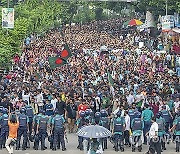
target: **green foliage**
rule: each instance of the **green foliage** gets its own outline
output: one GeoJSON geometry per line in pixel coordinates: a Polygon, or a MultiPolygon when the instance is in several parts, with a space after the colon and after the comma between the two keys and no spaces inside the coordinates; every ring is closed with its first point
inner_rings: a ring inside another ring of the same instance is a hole
{"type": "MultiPolygon", "coordinates": [[[[106,14],[108,10],[112,10],[117,13],[121,14],[121,10],[125,8],[135,9],[140,12],[146,12],[146,10],[150,10],[153,14],[157,15],[161,14],[161,15],[165,14],[165,8],[166,0],[139,0],[139,2],[130,3],[122,2],[118,2],[86,1],[84,0],[80,1],[74,0],[70,1],[52,0],[24,0],[24,2],[18,2],[18,0],[9,0],[9,6],[15,8],[15,25],[14,29],[3,29],[0,26],[0,65],[9,63],[15,53],[20,53],[20,48],[24,39],[29,35],[33,33],[41,34],[52,28],[56,27],[60,27],[61,24],[69,24],[72,22],[82,22],[82,23],[96,19],[99,20],[105,19],[106,14]]],[[[168,12],[180,12],[180,4],[179,0],[168,0],[168,12]]],[[[0,12],[2,11],[2,7],[7,7],[7,0],[0,0],[0,12]]],[[[0,21],[2,17],[0,14],[0,21]]]]}

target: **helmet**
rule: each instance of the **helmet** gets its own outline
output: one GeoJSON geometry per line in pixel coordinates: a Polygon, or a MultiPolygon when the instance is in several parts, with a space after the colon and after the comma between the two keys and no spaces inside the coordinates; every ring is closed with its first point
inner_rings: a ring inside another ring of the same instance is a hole
{"type": "Polygon", "coordinates": [[[141,118],[141,114],[138,110],[135,114],[136,119],[137,118],[141,118]]]}
{"type": "Polygon", "coordinates": [[[85,112],[85,116],[89,116],[90,114],[90,109],[86,109],[85,112]]]}
{"type": "Polygon", "coordinates": [[[39,113],[44,114],[45,114],[45,111],[41,109],[40,111],[39,109],[39,113]]]}
{"type": "Polygon", "coordinates": [[[156,115],[156,119],[157,117],[159,119],[161,115],[161,113],[159,111],[156,115]]]}
{"type": "Polygon", "coordinates": [[[25,108],[21,108],[20,113],[23,114],[21,113],[26,113],[26,112],[25,108]]]}
{"type": "Polygon", "coordinates": [[[2,111],[3,114],[8,114],[8,109],[7,108],[3,108],[2,111]]]}
{"type": "Polygon", "coordinates": [[[95,118],[100,118],[101,117],[101,113],[100,112],[96,112],[95,114],[95,118]]]}
{"type": "Polygon", "coordinates": [[[80,114],[81,119],[82,118],[85,117],[85,111],[81,111],[80,114]]]}
{"type": "Polygon", "coordinates": [[[53,141],[53,136],[51,134],[48,138],[48,140],[51,144],[53,141]]]}
{"type": "Polygon", "coordinates": [[[58,110],[56,109],[54,112],[54,114],[59,114],[58,110]]]}
{"type": "Polygon", "coordinates": [[[103,109],[103,110],[100,111],[101,115],[101,117],[107,117],[108,116],[108,112],[107,111],[103,109]]]}
{"type": "Polygon", "coordinates": [[[121,111],[120,110],[116,113],[117,117],[119,117],[121,116],[121,111]]]}
{"type": "Polygon", "coordinates": [[[91,109],[89,109],[90,111],[90,115],[93,116],[93,112],[94,113],[91,109]]]}
{"type": "Polygon", "coordinates": [[[24,102],[27,106],[28,102],[26,99],[24,102]]]}

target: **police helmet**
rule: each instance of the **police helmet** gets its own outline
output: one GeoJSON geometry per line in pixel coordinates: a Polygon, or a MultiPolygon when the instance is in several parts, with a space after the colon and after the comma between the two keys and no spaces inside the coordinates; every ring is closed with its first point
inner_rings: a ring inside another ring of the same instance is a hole
{"type": "Polygon", "coordinates": [[[90,109],[86,109],[85,112],[85,116],[89,116],[90,114],[90,109]]]}
{"type": "Polygon", "coordinates": [[[24,102],[27,106],[28,102],[26,99],[24,102]]]}
{"type": "Polygon", "coordinates": [[[156,115],[156,119],[157,117],[159,119],[161,115],[161,113],[159,111],[156,115]]]}
{"type": "Polygon", "coordinates": [[[107,111],[104,109],[100,111],[101,115],[101,117],[107,117],[108,115],[107,111]]]}
{"type": "Polygon", "coordinates": [[[95,118],[100,118],[101,117],[101,113],[100,112],[96,112],[95,114],[95,118]]]}
{"type": "Polygon", "coordinates": [[[21,108],[20,113],[23,114],[21,113],[26,113],[26,112],[25,108],[21,108]]]}
{"type": "Polygon", "coordinates": [[[93,116],[93,112],[90,108],[89,110],[90,112],[90,116],[93,116]]]}
{"type": "Polygon", "coordinates": [[[85,117],[85,111],[81,111],[80,114],[81,119],[82,118],[85,117]]]}
{"type": "Polygon", "coordinates": [[[3,114],[8,114],[8,109],[7,108],[3,108],[2,111],[3,114]]]}
{"type": "Polygon", "coordinates": [[[58,110],[56,109],[54,112],[54,114],[59,114],[58,110]]]}
{"type": "Polygon", "coordinates": [[[141,114],[138,110],[135,114],[136,119],[137,118],[141,118],[141,114]]]}
{"type": "Polygon", "coordinates": [[[119,117],[121,116],[121,111],[120,110],[116,113],[117,117],[119,117]]]}

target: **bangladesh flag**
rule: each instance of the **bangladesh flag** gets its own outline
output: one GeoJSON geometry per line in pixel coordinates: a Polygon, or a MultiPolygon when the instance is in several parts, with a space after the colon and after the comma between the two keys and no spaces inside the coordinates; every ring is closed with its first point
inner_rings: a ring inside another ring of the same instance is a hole
{"type": "Polygon", "coordinates": [[[107,72],[108,76],[108,80],[110,85],[113,86],[114,84],[113,78],[112,77],[110,73],[111,72],[107,72]]]}
{"type": "Polygon", "coordinates": [[[63,65],[67,63],[66,60],[60,57],[56,56],[57,57],[49,57],[48,60],[51,68],[55,68],[63,65]]]}
{"type": "Polygon", "coordinates": [[[61,51],[60,56],[62,59],[67,60],[70,56],[71,58],[72,54],[67,44],[65,44],[64,47],[65,48],[61,51]]]}

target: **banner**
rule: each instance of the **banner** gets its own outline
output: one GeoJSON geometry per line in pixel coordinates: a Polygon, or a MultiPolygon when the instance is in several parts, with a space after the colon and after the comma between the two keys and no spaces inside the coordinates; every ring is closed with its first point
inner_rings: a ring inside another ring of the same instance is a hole
{"type": "Polygon", "coordinates": [[[170,15],[166,15],[168,16],[162,16],[161,20],[162,24],[162,31],[166,32],[170,30],[172,29],[170,28],[174,28],[174,16],[170,15]]]}
{"type": "Polygon", "coordinates": [[[154,27],[155,27],[155,24],[153,16],[151,12],[147,11],[146,14],[146,19],[145,23],[147,27],[147,28],[154,27]]]}
{"type": "Polygon", "coordinates": [[[14,8],[2,8],[2,28],[14,28],[14,8]]]}

